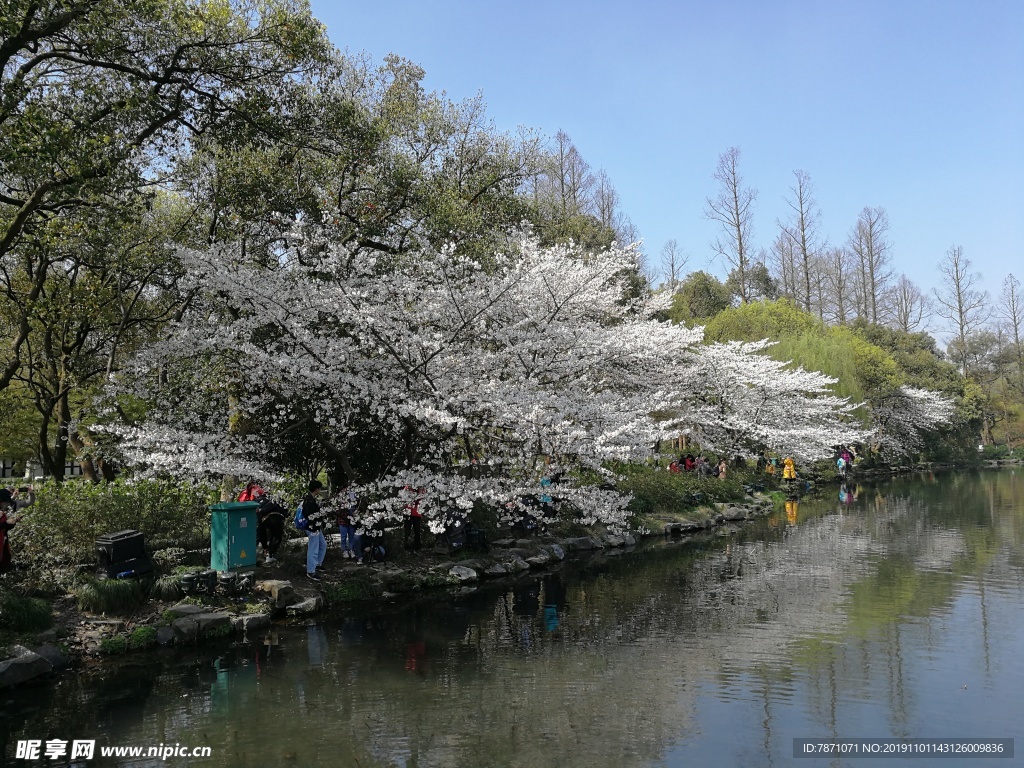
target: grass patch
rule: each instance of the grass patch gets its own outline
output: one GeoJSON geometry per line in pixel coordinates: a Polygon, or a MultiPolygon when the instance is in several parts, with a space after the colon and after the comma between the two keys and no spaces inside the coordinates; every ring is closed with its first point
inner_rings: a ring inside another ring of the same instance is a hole
{"type": "Polygon", "coordinates": [[[428,589],[435,588],[442,588],[452,586],[460,583],[458,579],[448,573],[431,572],[427,574],[423,583],[423,587],[428,589]]]}
{"type": "Polygon", "coordinates": [[[221,625],[212,627],[204,633],[204,638],[218,639],[225,638],[232,634],[233,630],[232,625],[221,625]]]}
{"type": "Polygon", "coordinates": [[[692,472],[673,473],[665,469],[642,465],[620,465],[615,469],[622,477],[618,484],[619,490],[634,495],[629,508],[633,514],[644,516],[658,515],[679,516],[706,504],[742,500],[745,496],[744,484],[753,478],[751,472],[730,468],[727,479],[701,478],[692,472]]]}
{"type": "Polygon", "coordinates": [[[186,597],[179,601],[184,604],[206,607],[221,607],[225,601],[215,595],[195,594],[186,597]]]}
{"type": "Polygon", "coordinates": [[[548,525],[547,533],[558,538],[577,538],[592,535],[593,531],[586,526],[573,520],[565,519],[558,519],[548,525]]]}
{"type": "Polygon", "coordinates": [[[426,579],[416,574],[406,572],[388,573],[382,580],[382,585],[385,590],[390,592],[401,593],[413,591],[420,589],[426,579]]]}
{"type": "Polygon", "coordinates": [[[323,587],[322,594],[325,604],[328,608],[355,602],[377,598],[382,594],[383,588],[366,576],[348,578],[341,582],[329,584],[323,587]]]}
{"type": "Polygon", "coordinates": [[[52,625],[51,606],[46,600],[38,598],[22,597],[6,591],[0,591],[0,629],[16,632],[44,631],[52,625]]]}
{"type": "Polygon", "coordinates": [[[184,595],[181,576],[176,574],[172,574],[158,577],[153,585],[150,594],[152,598],[163,601],[167,601],[178,600],[184,595]]]}
{"type": "Polygon", "coordinates": [[[80,610],[96,613],[123,614],[131,611],[140,606],[146,597],[141,583],[134,579],[112,579],[104,580],[88,579],[73,590],[80,610]]]}

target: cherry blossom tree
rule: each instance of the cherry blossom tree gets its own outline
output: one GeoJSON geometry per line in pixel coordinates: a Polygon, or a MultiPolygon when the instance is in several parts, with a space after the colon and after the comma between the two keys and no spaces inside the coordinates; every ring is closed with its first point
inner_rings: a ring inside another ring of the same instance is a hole
{"type": "MultiPolygon", "coordinates": [[[[658,430],[646,415],[650,394],[647,379],[669,354],[682,355],[700,342],[700,332],[647,319],[659,306],[623,299],[622,281],[633,261],[626,249],[591,256],[571,247],[540,249],[534,240],[484,266],[447,251],[385,262],[380,257],[335,249],[312,262],[299,235],[294,247],[274,270],[261,268],[226,250],[182,254],[198,295],[189,315],[169,337],[140,355],[129,378],[133,394],[149,402],[146,424],[119,429],[127,456],[155,470],[259,474],[275,469],[264,462],[275,439],[299,428],[325,450],[347,481],[424,488],[433,501],[510,498],[537,482],[532,468],[538,456],[572,456],[575,464],[595,466],[607,458],[630,459],[649,451],[658,430]],[[358,465],[357,455],[368,438],[384,444],[388,454],[373,473],[358,465]],[[229,429],[229,424],[259,424],[257,428],[229,429]]],[[[618,498],[608,514],[622,514],[618,498]]]]}
{"type": "Polygon", "coordinates": [[[768,342],[702,345],[703,331],[653,319],[665,310],[666,297],[632,297],[626,286],[635,257],[628,248],[589,253],[571,245],[543,248],[530,236],[483,264],[449,249],[393,257],[325,245],[309,225],[295,228],[275,264],[257,263],[235,248],[180,253],[194,303],[166,337],[145,349],[111,392],[119,403],[130,402],[143,419],[111,421],[126,459],[155,472],[271,476],[283,470],[284,444],[320,450],[337,481],[356,485],[373,500],[371,519],[398,519],[411,493],[420,497],[429,523],[440,527],[449,513],[481,502],[496,508],[537,491],[541,462],[553,460],[566,475],[556,494],[585,521],[622,526],[628,499],[580,481],[580,470],[600,468],[608,460],[633,461],[650,457],[658,440],[688,428],[713,450],[748,452],[768,447],[810,459],[826,456],[831,446],[865,435],[852,417],[853,405],[829,393],[832,380],[761,355],[768,342]]]}
{"type": "Polygon", "coordinates": [[[836,445],[865,440],[871,433],[859,424],[854,413],[858,405],[832,394],[831,389],[836,380],[817,372],[806,371],[762,354],[773,343],[765,340],[756,342],[727,342],[704,346],[695,352],[693,367],[686,373],[687,388],[678,394],[680,401],[678,424],[688,426],[702,447],[726,454],[748,454],[767,449],[809,461],[831,457],[836,445]]]}
{"type": "Polygon", "coordinates": [[[872,409],[876,428],[875,443],[882,456],[893,457],[918,453],[924,448],[924,435],[928,432],[949,424],[955,409],[954,403],[949,397],[934,391],[907,386],[903,386],[872,409]]]}

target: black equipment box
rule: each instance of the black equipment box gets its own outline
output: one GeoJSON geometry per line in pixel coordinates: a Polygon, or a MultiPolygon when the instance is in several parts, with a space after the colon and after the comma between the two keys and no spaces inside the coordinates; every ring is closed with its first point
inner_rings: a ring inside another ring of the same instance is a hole
{"type": "Polygon", "coordinates": [[[143,534],[135,530],[124,530],[99,537],[96,541],[96,548],[98,560],[98,571],[110,578],[140,575],[152,572],[154,567],[151,560],[145,551],[143,534]]]}

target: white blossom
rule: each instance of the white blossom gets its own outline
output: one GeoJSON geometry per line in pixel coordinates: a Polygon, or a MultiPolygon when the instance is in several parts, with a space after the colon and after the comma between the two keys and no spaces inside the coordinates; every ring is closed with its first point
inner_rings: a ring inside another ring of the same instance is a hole
{"type": "MultiPolygon", "coordinates": [[[[147,416],[138,424],[117,426],[126,458],[156,471],[266,475],[276,474],[275,447],[302,429],[332,456],[353,459],[370,442],[391,455],[378,476],[362,477],[362,489],[374,499],[371,520],[401,516],[405,486],[423,490],[427,520],[481,502],[497,508],[538,491],[541,457],[555,457],[569,470],[596,469],[609,459],[632,460],[649,457],[658,439],[689,430],[710,450],[747,453],[767,447],[807,459],[826,457],[833,446],[862,439],[866,433],[853,418],[854,405],[831,394],[832,379],[766,357],[767,342],[702,345],[703,331],[653,319],[659,306],[646,299],[624,300],[623,283],[636,258],[627,248],[590,255],[570,245],[542,248],[531,238],[481,264],[446,248],[391,257],[358,253],[307,241],[300,227],[275,265],[257,265],[230,249],[182,252],[195,302],[167,336],[141,352],[113,391],[145,402],[147,416]]],[[[622,526],[628,499],[575,482],[572,470],[556,494],[587,520],[622,526]]]]}

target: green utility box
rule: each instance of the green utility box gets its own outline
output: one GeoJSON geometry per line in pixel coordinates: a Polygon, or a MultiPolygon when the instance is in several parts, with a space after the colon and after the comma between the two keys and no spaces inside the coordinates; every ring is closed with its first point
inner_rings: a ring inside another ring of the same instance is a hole
{"type": "Polygon", "coordinates": [[[218,571],[227,571],[243,566],[255,566],[257,561],[257,548],[258,502],[220,502],[209,507],[212,513],[211,530],[211,569],[218,571]]]}

